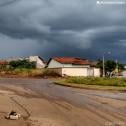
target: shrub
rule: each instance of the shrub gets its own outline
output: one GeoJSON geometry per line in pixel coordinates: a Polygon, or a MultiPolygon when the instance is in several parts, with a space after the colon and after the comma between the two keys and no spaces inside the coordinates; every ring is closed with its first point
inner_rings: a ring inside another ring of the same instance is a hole
{"type": "Polygon", "coordinates": [[[61,77],[61,75],[55,71],[54,70],[46,69],[45,71],[44,69],[42,76],[45,77],[61,77]]]}
{"type": "Polygon", "coordinates": [[[32,69],[36,67],[36,63],[35,62],[31,62],[27,60],[19,60],[17,61],[12,61],[9,63],[10,67],[10,69],[23,68],[25,68],[32,69]]]}
{"type": "Polygon", "coordinates": [[[66,79],[65,82],[70,83],[81,84],[90,85],[94,85],[109,86],[121,86],[119,87],[124,86],[126,87],[126,79],[124,78],[102,78],[88,77],[70,77],[66,79]]]}

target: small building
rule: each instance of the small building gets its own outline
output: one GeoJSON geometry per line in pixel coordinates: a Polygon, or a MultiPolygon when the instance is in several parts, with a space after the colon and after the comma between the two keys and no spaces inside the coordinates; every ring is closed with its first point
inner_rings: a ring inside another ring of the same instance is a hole
{"type": "Polygon", "coordinates": [[[62,76],[83,76],[87,77],[89,76],[100,77],[100,69],[95,67],[95,65],[93,64],[94,63],[86,59],[82,59],[73,57],[54,57],[56,58],[51,58],[47,64],[47,68],[52,69],[57,72],[62,76]]]}
{"type": "Polygon", "coordinates": [[[9,67],[9,63],[7,61],[1,60],[0,61],[0,68],[1,70],[5,68],[8,68],[9,67]]]}
{"type": "Polygon", "coordinates": [[[31,56],[27,57],[18,57],[16,58],[14,57],[6,59],[7,62],[15,61],[22,60],[29,60],[31,62],[35,62],[36,64],[36,68],[41,69],[39,68],[44,68],[45,67],[45,63],[43,59],[39,56],[31,56]]]}
{"type": "Polygon", "coordinates": [[[41,69],[39,68],[44,68],[45,67],[45,63],[43,59],[39,56],[29,56],[28,60],[31,62],[36,62],[36,68],[41,69]]]}

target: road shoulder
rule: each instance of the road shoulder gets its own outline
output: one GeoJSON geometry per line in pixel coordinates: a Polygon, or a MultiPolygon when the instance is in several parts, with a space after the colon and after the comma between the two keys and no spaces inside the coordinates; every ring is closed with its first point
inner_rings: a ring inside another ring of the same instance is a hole
{"type": "Polygon", "coordinates": [[[89,85],[79,84],[71,83],[67,83],[63,81],[55,81],[54,84],[62,86],[70,87],[75,88],[85,89],[98,90],[111,91],[119,91],[126,92],[126,87],[122,87],[110,86],[105,86],[93,85],[89,85]]]}

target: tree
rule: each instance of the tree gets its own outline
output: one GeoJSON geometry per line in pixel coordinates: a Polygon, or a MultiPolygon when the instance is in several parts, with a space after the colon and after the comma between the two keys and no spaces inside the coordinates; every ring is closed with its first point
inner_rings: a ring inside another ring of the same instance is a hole
{"type": "Polygon", "coordinates": [[[118,62],[118,67],[120,71],[124,70],[124,65],[119,63],[118,62]]]}
{"type": "MultiPolygon", "coordinates": [[[[111,60],[107,60],[107,62],[106,60],[104,66],[105,64],[105,72],[111,72],[115,71],[115,70],[118,65],[118,70],[121,71],[124,69],[124,65],[119,63],[114,62],[116,61],[111,60]]],[[[98,69],[99,67],[102,73],[103,71],[103,61],[99,59],[97,65],[96,65],[98,69]]]]}
{"type": "Polygon", "coordinates": [[[107,60],[105,63],[105,71],[111,72],[115,70],[117,65],[115,61],[111,60],[107,60]]]}
{"type": "Polygon", "coordinates": [[[31,62],[27,60],[19,60],[17,61],[12,61],[9,63],[10,67],[15,69],[16,68],[26,68],[31,69],[36,67],[36,63],[35,62],[31,62]]]}

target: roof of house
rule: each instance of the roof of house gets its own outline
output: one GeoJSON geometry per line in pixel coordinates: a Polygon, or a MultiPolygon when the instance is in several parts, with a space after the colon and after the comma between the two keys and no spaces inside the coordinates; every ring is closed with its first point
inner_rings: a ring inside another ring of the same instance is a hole
{"type": "Polygon", "coordinates": [[[0,61],[0,65],[7,65],[9,63],[6,61],[0,61]]]}
{"type": "Polygon", "coordinates": [[[43,62],[45,65],[46,63],[46,62],[42,57],[38,56],[43,62]]]}
{"type": "Polygon", "coordinates": [[[91,62],[90,61],[86,59],[82,59],[74,57],[56,57],[52,59],[57,60],[55,61],[59,62],[63,64],[68,64],[81,65],[91,65],[91,62]]]}

